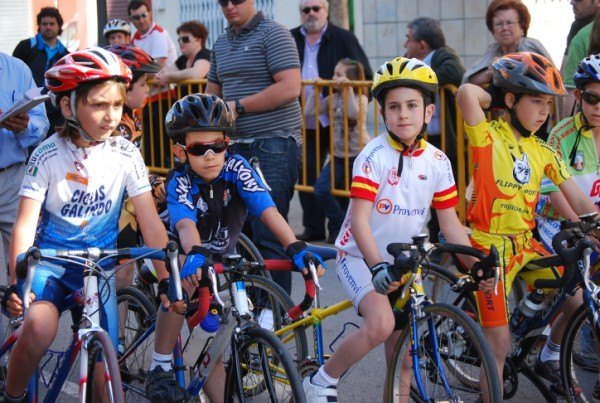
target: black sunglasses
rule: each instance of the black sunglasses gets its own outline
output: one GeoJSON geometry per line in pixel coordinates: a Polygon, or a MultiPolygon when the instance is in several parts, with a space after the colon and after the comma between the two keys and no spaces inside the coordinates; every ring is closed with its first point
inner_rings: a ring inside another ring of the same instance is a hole
{"type": "Polygon", "coordinates": [[[178,38],[178,42],[183,43],[189,43],[191,41],[190,36],[182,36],[178,38]]]}
{"type": "Polygon", "coordinates": [[[600,95],[597,95],[592,93],[586,92],[582,92],[581,94],[582,100],[591,105],[597,105],[600,101],[600,95]]]}
{"type": "Polygon", "coordinates": [[[218,140],[213,142],[205,143],[195,143],[185,146],[186,151],[190,154],[194,156],[206,156],[209,151],[210,151],[216,154],[224,152],[227,149],[229,142],[228,138],[223,140],[218,140]]]}
{"type": "Polygon", "coordinates": [[[228,3],[230,2],[235,6],[239,5],[245,2],[247,0],[218,0],[219,5],[222,7],[227,7],[228,3]]]}
{"type": "Polygon", "coordinates": [[[305,14],[309,14],[311,10],[315,12],[316,13],[318,13],[322,7],[320,6],[315,5],[311,7],[304,7],[302,10],[303,13],[305,14]]]}
{"type": "Polygon", "coordinates": [[[135,21],[137,21],[141,19],[142,18],[147,18],[149,14],[147,13],[142,13],[138,15],[131,15],[130,18],[131,19],[135,21]]]}

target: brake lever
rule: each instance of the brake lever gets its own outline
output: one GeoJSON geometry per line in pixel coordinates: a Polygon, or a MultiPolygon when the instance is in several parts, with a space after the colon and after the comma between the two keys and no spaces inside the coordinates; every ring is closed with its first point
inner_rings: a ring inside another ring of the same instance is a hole
{"type": "Polygon", "coordinates": [[[312,259],[311,259],[308,264],[309,268],[308,268],[310,273],[312,277],[316,287],[320,290],[322,290],[322,287],[321,287],[318,279],[317,270],[315,265],[312,259]]]}
{"type": "Polygon", "coordinates": [[[220,307],[225,307],[225,303],[223,302],[219,296],[217,285],[217,278],[216,273],[214,268],[211,264],[207,269],[207,274],[211,283],[211,287],[213,296],[214,296],[216,301],[222,306],[220,307]]]}

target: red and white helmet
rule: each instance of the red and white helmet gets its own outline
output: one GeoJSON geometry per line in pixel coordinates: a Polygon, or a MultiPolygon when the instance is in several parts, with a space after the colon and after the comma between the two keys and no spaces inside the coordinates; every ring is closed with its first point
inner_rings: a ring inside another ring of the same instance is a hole
{"type": "Polygon", "coordinates": [[[83,84],[101,80],[116,79],[129,83],[132,78],[132,72],[121,60],[117,55],[98,47],[93,47],[88,49],[77,51],[69,54],[60,59],[56,64],[45,73],[45,81],[47,89],[54,93],[59,93],[68,92],[74,90],[83,84]]]}

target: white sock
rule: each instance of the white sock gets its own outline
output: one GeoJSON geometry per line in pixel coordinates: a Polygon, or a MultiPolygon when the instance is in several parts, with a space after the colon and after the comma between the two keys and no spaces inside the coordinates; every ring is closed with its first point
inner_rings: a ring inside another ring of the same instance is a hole
{"type": "Polygon", "coordinates": [[[560,354],[561,348],[560,344],[555,344],[548,338],[546,343],[540,355],[540,362],[554,361],[558,361],[560,358],[560,354]]]}
{"type": "Polygon", "coordinates": [[[322,365],[319,370],[311,378],[311,383],[317,386],[326,387],[331,387],[329,386],[337,387],[338,381],[339,383],[339,378],[334,378],[328,375],[325,371],[322,365]]]}
{"type": "Polygon", "coordinates": [[[153,350],[152,357],[152,363],[150,367],[150,371],[154,370],[158,365],[166,372],[172,370],[172,363],[173,355],[169,354],[165,355],[157,353],[153,350]]]}

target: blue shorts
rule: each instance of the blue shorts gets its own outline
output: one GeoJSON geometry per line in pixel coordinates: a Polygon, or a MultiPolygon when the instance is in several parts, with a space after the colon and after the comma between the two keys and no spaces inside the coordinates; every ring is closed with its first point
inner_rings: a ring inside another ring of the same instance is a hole
{"type": "MultiPolygon", "coordinates": [[[[79,321],[83,307],[75,303],[72,294],[83,288],[83,268],[66,268],[60,265],[46,261],[40,261],[35,271],[31,291],[36,295],[36,301],[47,301],[55,305],[60,314],[68,309],[72,309],[74,322],[79,321]]],[[[116,276],[110,276],[108,283],[101,275],[98,279],[98,288],[101,310],[101,327],[107,331],[115,348],[118,346],[118,316],[116,292],[116,276]]],[[[20,280],[18,284],[19,288],[19,295],[23,295],[24,280],[20,280]]]]}

